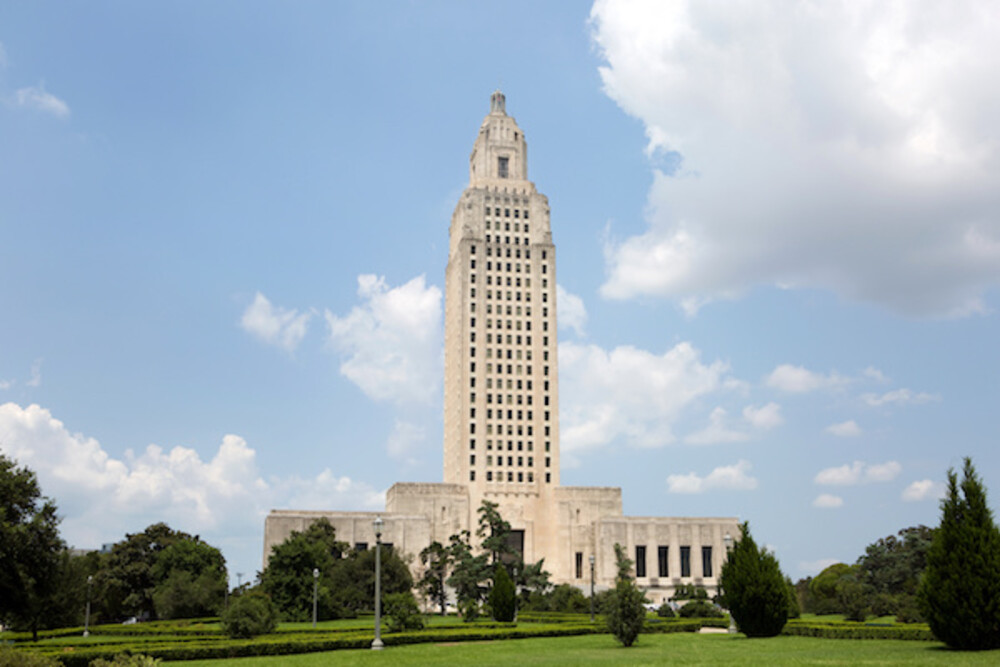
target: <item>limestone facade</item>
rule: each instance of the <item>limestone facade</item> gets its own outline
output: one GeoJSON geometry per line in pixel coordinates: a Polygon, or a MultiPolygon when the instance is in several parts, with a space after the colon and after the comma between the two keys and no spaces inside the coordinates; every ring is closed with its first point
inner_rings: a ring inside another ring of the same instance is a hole
{"type": "MultiPolygon", "coordinates": [[[[527,141],[515,120],[506,113],[504,95],[498,91],[491,96],[490,111],[482,123],[470,156],[470,180],[452,215],[445,290],[444,483],[395,483],[387,493],[382,540],[413,557],[434,540],[446,545],[450,536],[462,530],[476,531],[478,507],[484,499],[498,503],[501,514],[522,537],[525,562],[544,560],[554,582],[590,588],[590,555],[595,556],[595,585],[599,591],[613,585],[616,571],[613,544],[621,543],[636,563],[637,581],[654,603],[664,601],[678,584],[696,583],[714,591],[724,554],[726,534],[738,536],[737,518],[623,517],[620,487],[562,487],[559,478],[558,358],[556,316],[556,267],[548,201],[527,178],[527,141]]],[[[361,548],[374,543],[373,521],[377,513],[273,510],[265,520],[264,565],[273,547],[321,516],[331,520],[339,539],[361,548]]]]}

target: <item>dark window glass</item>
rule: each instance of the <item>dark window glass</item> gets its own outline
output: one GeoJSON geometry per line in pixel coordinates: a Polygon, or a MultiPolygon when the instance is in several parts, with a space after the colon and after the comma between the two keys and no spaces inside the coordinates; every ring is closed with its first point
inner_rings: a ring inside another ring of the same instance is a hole
{"type": "Polygon", "coordinates": [[[638,545],[635,547],[636,569],[636,578],[646,577],[646,546],[642,545],[638,545]]]}
{"type": "Polygon", "coordinates": [[[669,575],[668,561],[669,547],[667,546],[658,546],[658,577],[668,577],[669,575]]]}
{"type": "Polygon", "coordinates": [[[712,562],[712,546],[702,546],[702,575],[705,577],[713,577],[712,562]]]}
{"type": "Polygon", "coordinates": [[[681,577],[691,577],[690,568],[690,546],[680,546],[680,555],[681,577]]]}

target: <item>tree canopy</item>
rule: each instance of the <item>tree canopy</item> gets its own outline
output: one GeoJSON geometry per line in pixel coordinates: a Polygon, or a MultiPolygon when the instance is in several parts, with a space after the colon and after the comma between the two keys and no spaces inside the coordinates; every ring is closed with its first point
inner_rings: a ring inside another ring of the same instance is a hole
{"type": "Polygon", "coordinates": [[[763,547],[758,548],[750,533],[748,522],[741,524],[741,535],[729,553],[721,571],[722,598],[741,631],[749,637],[769,637],[779,634],[787,621],[789,605],[788,591],[776,557],[763,547]]]}

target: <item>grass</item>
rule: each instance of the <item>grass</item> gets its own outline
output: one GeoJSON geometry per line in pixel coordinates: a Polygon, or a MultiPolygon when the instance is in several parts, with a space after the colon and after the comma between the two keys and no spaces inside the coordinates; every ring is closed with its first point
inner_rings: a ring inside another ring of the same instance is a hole
{"type": "Polygon", "coordinates": [[[939,665],[995,665],[1000,663],[1000,651],[971,653],[950,651],[940,643],[890,640],[833,640],[784,636],[768,639],[747,639],[741,636],[683,633],[671,635],[643,635],[635,646],[627,649],[620,648],[609,635],[442,644],[426,644],[392,647],[380,652],[357,650],[287,656],[165,663],[182,667],[318,667],[334,663],[338,665],[390,665],[397,666],[438,664],[457,665],[661,665],[665,663],[687,665],[939,665]]]}

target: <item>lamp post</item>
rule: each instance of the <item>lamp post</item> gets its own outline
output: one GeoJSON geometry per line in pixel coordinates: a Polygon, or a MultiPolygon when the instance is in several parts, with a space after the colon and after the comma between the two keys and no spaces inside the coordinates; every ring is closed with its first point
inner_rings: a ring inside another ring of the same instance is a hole
{"type": "Polygon", "coordinates": [[[85,617],[85,627],[83,633],[83,637],[89,637],[89,623],[91,607],[91,590],[93,579],[93,575],[87,576],[87,599],[85,617]]]}
{"type": "Polygon", "coordinates": [[[595,573],[595,557],[592,553],[589,557],[590,571],[590,619],[592,623],[595,621],[595,606],[594,595],[595,573]]]}
{"type": "Polygon", "coordinates": [[[317,622],[317,604],[318,582],[319,572],[318,568],[314,568],[312,572],[314,581],[313,594],[312,628],[316,628],[317,622]]]}
{"type": "MultiPolygon", "coordinates": [[[[732,549],[733,543],[733,537],[727,532],[723,537],[727,555],[727,559],[732,549]]],[[[731,609],[728,609],[729,613],[730,621],[728,630],[729,634],[737,634],[737,628],[732,613],[731,609]]],[[[720,582],[720,589],[721,587],[721,580],[720,582]]],[[[729,607],[728,603],[726,607],[729,607]]]]}
{"type": "Polygon", "coordinates": [[[380,650],[384,647],[380,634],[381,615],[380,584],[380,562],[381,540],[383,521],[381,517],[377,516],[373,523],[375,533],[376,541],[375,574],[375,637],[371,645],[371,650],[380,650]]]}

